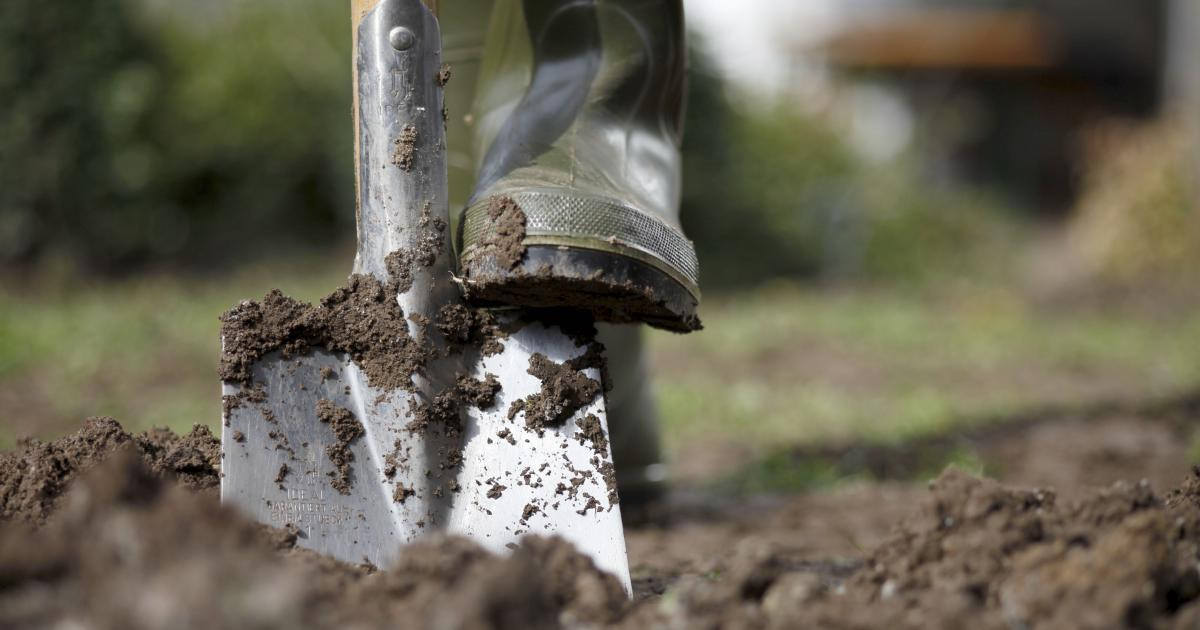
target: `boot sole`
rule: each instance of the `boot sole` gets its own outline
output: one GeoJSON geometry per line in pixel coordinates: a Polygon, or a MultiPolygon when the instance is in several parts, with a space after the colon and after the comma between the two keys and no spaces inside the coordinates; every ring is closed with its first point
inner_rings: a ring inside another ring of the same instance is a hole
{"type": "Polygon", "coordinates": [[[529,308],[570,308],[590,311],[597,321],[617,323],[645,323],[651,326],[676,332],[691,332],[703,327],[696,313],[697,300],[673,278],[635,259],[607,252],[550,245],[531,245],[526,247],[523,259],[513,270],[504,271],[477,259],[464,265],[466,299],[480,305],[514,305],[529,308]]]}
{"type": "MultiPolygon", "coordinates": [[[[642,322],[658,328],[685,333],[702,328],[696,312],[700,295],[696,284],[697,266],[693,247],[680,231],[651,216],[612,201],[537,191],[521,191],[501,198],[516,205],[524,231],[519,237],[523,252],[515,263],[503,264],[486,244],[499,225],[489,211],[496,196],[469,206],[460,225],[462,246],[461,267],[468,300],[482,304],[499,304],[535,308],[573,308],[591,311],[597,320],[618,323],[642,322]]],[[[512,231],[511,220],[503,229],[512,231]]]]}

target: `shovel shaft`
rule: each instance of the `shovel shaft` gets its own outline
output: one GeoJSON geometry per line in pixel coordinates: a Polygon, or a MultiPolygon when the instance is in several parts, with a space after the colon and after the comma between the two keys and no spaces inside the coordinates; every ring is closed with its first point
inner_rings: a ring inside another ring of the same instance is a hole
{"type": "Polygon", "coordinates": [[[355,54],[357,211],[358,250],[353,271],[368,273],[383,281],[399,267],[413,277],[412,287],[401,291],[400,302],[406,313],[433,317],[437,308],[456,299],[453,284],[447,281],[452,271],[447,221],[447,194],[442,90],[439,84],[440,40],[437,20],[416,0],[408,2],[383,2],[372,9],[356,28],[358,43],[355,54]],[[389,271],[388,254],[400,253],[389,271]]]}

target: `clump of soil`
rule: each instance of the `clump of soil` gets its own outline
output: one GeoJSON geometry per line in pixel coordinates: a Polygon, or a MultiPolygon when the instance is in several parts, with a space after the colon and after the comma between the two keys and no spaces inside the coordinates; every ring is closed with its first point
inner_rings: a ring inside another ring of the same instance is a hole
{"type": "Polygon", "coordinates": [[[603,457],[607,454],[608,444],[608,440],[603,428],[602,424],[598,417],[593,414],[587,414],[584,418],[577,420],[576,423],[578,430],[576,435],[581,445],[589,441],[596,455],[603,457]]]}
{"type": "Polygon", "coordinates": [[[508,413],[510,419],[523,412],[526,427],[540,433],[547,428],[560,425],[577,411],[591,402],[603,390],[600,382],[587,376],[571,361],[560,364],[538,352],[530,356],[527,372],[541,380],[542,386],[539,392],[513,402],[508,413]]]}
{"type": "Polygon", "coordinates": [[[503,351],[502,339],[508,336],[490,311],[478,308],[473,308],[460,304],[449,304],[440,309],[437,316],[436,326],[453,352],[469,347],[478,348],[482,356],[491,356],[503,351]]]}
{"type": "Polygon", "coordinates": [[[490,197],[487,211],[488,223],[486,231],[486,237],[471,246],[463,261],[464,272],[470,277],[472,267],[478,263],[483,263],[485,267],[494,266],[503,271],[511,271],[520,263],[525,254],[526,216],[518,204],[510,197],[502,195],[490,197]]]}
{"type": "Polygon", "coordinates": [[[205,425],[197,425],[187,434],[181,436],[164,429],[157,429],[135,436],[124,431],[116,421],[108,417],[94,417],[86,420],[79,432],[51,442],[32,439],[21,441],[18,451],[0,453],[0,519],[42,523],[55,508],[63,492],[76,477],[110,456],[120,448],[130,447],[155,474],[177,480],[183,485],[194,490],[213,491],[219,486],[220,442],[205,425]]]}
{"type": "MultiPolygon", "coordinates": [[[[1065,628],[1172,627],[1166,622],[1188,620],[1184,627],[1200,619],[1200,575],[1197,571],[1200,549],[1200,470],[1164,502],[1144,483],[1119,482],[1077,503],[1061,506],[1052,491],[1015,489],[950,468],[932,483],[922,518],[906,524],[863,560],[862,566],[840,583],[795,566],[776,555],[752,549],[733,562],[726,580],[681,585],[676,612],[666,615],[675,626],[741,624],[775,627],[1003,628],[1024,627],[1065,628]]],[[[639,624],[662,623],[663,611],[638,611],[639,624]]]]}
{"type": "Polygon", "coordinates": [[[251,386],[253,365],[266,354],[277,350],[286,358],[320,347],[336,352],[346,352],[362,369],[371,385],[385,390],[410,386],[412,376],[420,370],[433,353],[429,345],[410,336],[403,311],[395,300],[395,286],[385,286],[371,275],[357,274],[350,277],[346,286],[338,288],[314,307],[273,290],[260,301],[245,301],[221,316],[223,347],[219,373],[222,380],[251,386]]]}
{"type": "Polygon", "coordinates": [[[396,250],[385,257],[385,266],[389,275],[391,286],[397,295],[405,293],[411,289],[414,281],[413,274],[413,257],[408,250],[396,250]]]}
{"type": "Polygon", "coordinates": [[[456,388],[463,402],[480,409],[487,409],[493,405],[497,394],[501,390],[501,385],[496,375],[487,373],[484,380],[473,379],[466,376],[460,376],[457,381],[456,388]]]}
{"type": "Polygon", "coordinates": [[[352,479],[351,465],[354,459],[350,444],[364,434],[364,429],[361,423],[348,409],[335,405],[330,400],[320,399],[315,407],[318,420],[329,425],[335,437],[335,442],[327,447],[327,454],[337,470],[329,473],[331,477],[331,486],[341,494],[346,495],[350,494],[352,479]]]}

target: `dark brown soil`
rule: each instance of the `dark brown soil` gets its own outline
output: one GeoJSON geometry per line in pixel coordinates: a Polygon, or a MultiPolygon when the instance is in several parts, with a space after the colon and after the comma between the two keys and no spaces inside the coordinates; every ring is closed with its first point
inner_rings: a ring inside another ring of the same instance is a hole
{"type": "Polygon", "coordinates": [[[403,312],[395,299],[395,286],[385,286],[371,276],[358,274],[350,277],[347,284],[324,298],[318,306],[300,302],[273,289],[260,301],[245,301],[221,316],[223,351],[220,364],[221,380],[250,385],[254,363],[270,352],[280,351],[284,357],[302,354],[315,347],[322,347],[335,352],[346,352],[363,370],[371,384],[384,390],[410,386],[412,375],[421,369],[433,352],[428,345],[410,337],[403,312]]]}
{"type": "Polygon", "coordinates": [[[329,400],[322,399],[317,402],[316,416],[320,422],[328,424],[334,435],[336,441],[327,447],[327,454],[336,471],[330,471],[331,485],[335,490],[344,495],[350,494],[352,481],[351,465],[355,457],[350,445],[364,434],[364,429],[360,421],[347,409],[335,405],[329,400]]]}
{"type": "Polygon", "coordinates": [[[55,508],[64,491],[75,478],[123,447],[134,449],[145,464],[158,475],[177,479],[182,485],[196,490],[213,491],[219,486],[220,444],[207,427],[198,424],[189,434],[181,436],[165,430],[154,430],[135,436],[125,432],[115,420],[106,416],[87,419],[82,428],[70,436],[50,442],[32,439],[21,442],[18,451],[0,453],[0,520],[13,520],[41,524],[55,508]]]}
{"type": "Polygon", "coordinates": [[[235,394],[224,395],[222,398],[222,406],[224,414],[227,417],[234,410],[246,404],[260,403],[264,402],[266,398],[266,394],[261,384],[255,384],[254,386],[245,389],[235,394]]]}
{"type": "Polygon", "coordinates": [[[482,356],[491,356],[503,351],[502,339],[508,336],[491,312],[485,309],[473,308],[460,304],[451,304],[441,308],[438,313],[436,325],[452,351],[460,351],[468,347],[478,349],[482,356]]]}
{"type": "Polygon", "coordinates": [[[581,443],[590,442],[593,449],[596,454],[602,457],[607,453],[608,445],[608,441],[599,418],[592,414],[587,414],[584,418],[576,421],[578,429],[576,435],[581,443]]]}
{"type": "MultiPolygon", "coordinates": [[[[564,543],[532,539],[506,559],[495,558],[463,540],[433,538],[409,548],[394,571],[351,566],[293,548],[298,531],[251,524],[217,505],[216,440],[201,429],[181,438],[164,431],[131,437],[110,419],[92,419],[78,433],[50,443],[32,442],[0,457],[4,510],[0,525],[0,627],[45,627],[85,618],[91,627],[160,627],[169,624],[235,627],[313,627],[406,625],[449,628],[590,626],[595,627],[877,628],[1194,628],[1200,619],[1200,472],[1176,465],[1178,488],[1165,494],[1138,480],[1056,490],[1012,486],[949,468],[925,489],[906,483],[851,484],[831,491],[780,498],[677,494],[668,519],[627,530],[636,599],[627,603],[615,584],[564,543]]],[[[1096,429],[1128,437],[1115,417],[1095,426],[1067,422],[1014,434],[1002,453],[1039,453],[1057,460],[1057,468],[1043,468],[1055,480],[1109,479],[1114,471],[1128,471],[1125,455],[1173,461],[1182,441],[1098,439],[1096,429]],[[1072,447],[1041,450],[1042,439],[1072,447]]],[[[1162,424],[1142,419],[1140,434],[1170,434],[1162,424]]],[[[504,484],[494,479],[490,489],[502,496],[504,484]]]]}
{"type": "Polygon", "coordinates": [[[538,378],[542,383],[540,391],[512,403],[508,413],[510,419],[515,418],[518,413],[523,413],[526,427],[540,433],[546,428],[560,425],[581,408],[592,402],[602,390],[602,383],[589,377],[571,362],[560,364],[539,353],[534,353],[529,360],[528,373],[538,378]]]}
{"type": "Polygon", "coordinates": [[[495,374],[485,374],[485,380],[479,380],[464,376],[460,376],[457,382],[456,387],[462,401],[466,404],[482,409],[486,409],[494,405],[496,394],[501,390],[501,385],[495,374]]]}
{"type": "Polygon", "coordinates": [[[385,265],[397,295],[405,293],[411,289],[414,281],[413,274],[414,256],[407,250],[397,250],[388,255],[385,259],[385,265]]]}
{"type": "Polygon", "coordinates": [[[520,263],[525,253],[524,245],[526,218],[520,207],[510,196],[494,196],[489,199],[487,214],[489,221],[486,238],[474,244],[463,260],[463,271],[469,278],[472,273],[472,268],[481,264],[486,268],[495,267],[503,271],[510,271],[520,263]]]}
{"type": "Polygon", "coordinates": [[[567,623],[604,624],[615,620],[625,606],[619,585],[561,540],[529,539],[506,559],[492,556],[470,542],[455,538],[431,538],[407,548],[393,571],[380,572],[369,566],[352,566],[294,548],[296,529],[273,530],[247,521],[218,505],[214,495],[195,493],[171,483],[147,468],[134,448],[116,449],[67,494],[53,497],[62,507],[40,526],[8,520],[0,523],[0,628],[86,627],[93,628],[237,627],[282,628],[411,627],[468,628],[545,628],[567,623]]]}

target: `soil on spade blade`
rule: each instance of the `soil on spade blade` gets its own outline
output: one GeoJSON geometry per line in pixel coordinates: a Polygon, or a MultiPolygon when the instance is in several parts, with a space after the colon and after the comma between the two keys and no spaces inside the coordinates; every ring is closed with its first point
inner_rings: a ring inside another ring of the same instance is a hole
{"type": "MultiPolygon", "coordinates": [[[[628,531],[636,597],[628,602],[616,582],[561,540],[530,538],[507,558],[492,556],[466,540],[436,537],[406,548],[392,570],[346,564],[296,548],[296,531],[253,524],[219,505],[214,489],[219,482],[217,440],[202,428],[180,437],[163,431],[133,437],[110,419],[90,419],[77,433],[53,442],[27,441],[0,459],[0,627],[387,627],[496,628],[579,627],[904,627],[1185,628],[1200,625],[1200,471],[1180,470],[1176,489],[1158,493],[1147,481],[1122,481],[1060,495],[1050,488],[1014,487],[949,468],[925,487],[898,482],[850,485],[833,491],[773,500],[742,497],[726,503],[704,496],[669,521],[628,531]]],[[[1086,448],[1065,449],[1067,457],[1086,448]]]]}

